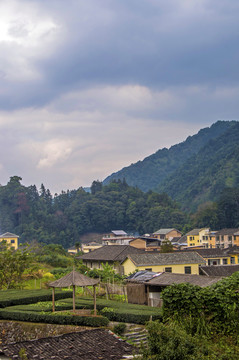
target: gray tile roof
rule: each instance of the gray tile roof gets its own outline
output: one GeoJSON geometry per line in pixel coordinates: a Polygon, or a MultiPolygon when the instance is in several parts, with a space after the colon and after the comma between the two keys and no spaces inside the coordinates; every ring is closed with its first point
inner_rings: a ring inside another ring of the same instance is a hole
{"type": "Polygon", "coordinates": [[[200,249],[193,249],[187,248],[189,249],[185,249],[181,252],[196,252],[204,258],[215,258],[219,257],[228,256],[225,253],[225,249],[216,248],[200,249]]]}
{"type": "Polygon", "coordinates": [[[127,234],[125,231],[121,230],[113,230],[111,231],[114,235],[119,236],[126,236],[127,234]]]}
{"type": "Polygon", "coordinates": [[[169,228],[167,229],[159,229],[158,231],[154,232],[154,235],[164,234],[168,234],[170,232],[177,229],[172,228],[169,228]]]}
{"type": "Polygon", "coordinates": [[[17,238],[15,237],[19,238],[19,236],[15,234],[8,232],[5,233],[1,235],[0,234],[0,238],[9,238],[7,237],[11,238],[14,237],[12,238],[17,238]]]}
{"type": "Polygon", "coordinates": [[[144,251],[136,248],[129,245],[105,245],[100,248],[85,254],[78,257],[77,258],[79,259],[93,261],[122,261],[127,255],[132,254],[144,253],[144,251]]]}
{"type": "Polygon", "coordinates": [[[194,252],[181,252],[177,251],[179,252],[167,253],[153,253],[135,254],[131,254],[127,257],[131,259],[131,261],[137,266],[144,266],[159,265],[188,264],[192,264],[194,263],[199,264],[203,264],[206,262],[205,261],[198,253],[194,252]]]}
{"type": "Polygon", "coordinates": [[[191,236],[195,235],[199,235],[199,231],[202,229],[196,229],[196,228],[192,230],[186,234],[186,236],[190,236],[193,235],[191,236]]]}
{"type": "Polygon", "coordinates": [[[213,266],[200,266],[200,273],[209,276],[223,276],[225,277],[230,276],[235,272],[239,271],[239,265],[217,265],[213,266]]]}
{"type": "Polygon", "coordinates": [[[197,285],[203,287],[209,286],[216,283],[217,282],[223,278],[223,277],[195,275],[187,274],[162,273],[158,275],[160,276],[156,276],[147,282],[147,284],[151,285],[160,286],[168,286],[173,284],[188,283],[192,284],[193,285],[197,285]]]}
{"type": "Polygon", "coordinates": [[[239,231],[239,228],[224,228],[226,229],[222,229],[218,231],[217,231],[215,235],[217,236],[218,235],[233,235],[239,231]]]}
{"type": "Polygon", "coordinates": [[[44,360],[52,360],[50,359],[59,360],[96,360],[100,359],[107,360],[105,359],[120,360],[124,356],[132,354],[135,348],[131,345],[115,337],[113,334],[106,330],[102,329],[96,329],[94,330],[88,330],[80,332],[70,333],[58,336],[38,339],[39,340],[25,341],[6,345],[2,347],[2,354],[11,357],[9,358],[19,359],[19,351],[24,348],[27,358],[27,359],[44,360]]]}

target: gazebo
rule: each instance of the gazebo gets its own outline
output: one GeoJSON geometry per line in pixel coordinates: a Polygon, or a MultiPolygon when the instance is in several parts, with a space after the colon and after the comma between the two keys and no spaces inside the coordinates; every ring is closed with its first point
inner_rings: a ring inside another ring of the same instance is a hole
{"type": "Polygon", "coordinates": [[[75,312],[75,290],[76,286],[85,287],[89,286],[93,286],[94,292],[93,290],[94,306],[94,315],[96,315],[96,286],[99,282],[99,280],[90,278],[73,270],[73,271],[61,278],[55,281],[48,284],[49,287],[52,287],[52,299],[53,307],[52,311],[54,312],[55,310],[55,288],[64,288],[66,287],[73,286],[73,312],[75,312]]]}

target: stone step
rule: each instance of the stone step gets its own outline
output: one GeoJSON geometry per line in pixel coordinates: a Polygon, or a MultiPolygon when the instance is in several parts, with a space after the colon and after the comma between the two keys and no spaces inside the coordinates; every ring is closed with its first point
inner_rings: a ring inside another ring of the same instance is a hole
{"type": "Polygon", "coordinates": [[[147,334],[146,333],[143,333],[139,334],[126,334],[123,336],[129,339],[134,338],[147,338],[147,334]]]}

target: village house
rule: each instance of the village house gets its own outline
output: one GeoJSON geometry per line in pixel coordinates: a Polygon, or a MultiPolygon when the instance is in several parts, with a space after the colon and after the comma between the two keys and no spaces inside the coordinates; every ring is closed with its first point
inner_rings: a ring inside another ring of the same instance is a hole
{"type": "Polygon", "coordinates": [[[157,231],[153,233],[153,237],[157,238],[161,240],[170,240],[170,241],[174,238],[178,238],[182,236],[182,233],[178,230],[174,228],[170,228],[168,229],[160,229],[157,231]]]}
{"type": "Polygon", "coordinates": [[[8,232],[5,233],[1,235],[0,236],[0,242],[4,241],[5,242],[9,245],[16,250],[18,249],[18,242],[19,236],[15,234],[8,232]]]}
{"type": "Polygon", "coordinates": [[[188,249],[183,251],[187,252],[195,251],[200,255],[201,255],[206,262],[206,265],[210,266],[211,265],[228,265],[239,264],[239,247],[236,246],[224,249],[220,248],[202,249],[188,249]]]}
{"type": "Polygon", "coordinates": [[[146,270],[156,272],[165,272],[187,274],[199,274],[199,266],[205,264],[205,260],[196,252],[182,252],[179,251],[171,253],[148,253],[130,254],[122,261],[121,265],[124,269],[124,274],[127,275],[136,271],[137,270],[146,270]]]}
{"type": "MultiPolygon", "coordinates": [[[[95,250],[103,246],[102,245],[102,244],[95,242],[91,242],[86,244],[81,244],[81,250],[83,253],[87,253],[95,250]]],[[[77,254],[78,250],[75,246],[73,246],[68,249],[68,253],[73,254],[77,254]]]]}
{"type": "Polygon", "coordinates": [[[215,244],[217,248],[226,248],[231,247],[234,245],[235,245],[239,246],[239,228],[230,228],[226,229],[223,229],[216,232],[215,237],[215,244]]]}
{"type": "Polygon", "coordinates": [[[146,271],[140,271],[134,274],[133,274],[127,278],[127,294],[128,302],[130,303],[153,306],[162,306],[161,292],[166,287],[175,284],[188,283],[202,287],[211,286],[223,278],[219,276],[206,276],[198,275],[180,274],[161,272],[163,273],[158,273],[146,271]]]}
{"type": "Polygon", "coordinates": [[[100,248],[93,251],[77,257],[78,259],[82,259],[84,265],[91,269],[102,269],[102,264],[108,264],[113,266],[115,271],[120,274],[124,274],[124,269],[121,264],[121,263],[127,256],[131,254],[135,254],[144,253],[144,251],[133,247],[129,245],[115,245],[113,246],[105,245],[100,248]]]}
{"type": "Polygon", "coordinates": [[[161,247],[162,240],[148,236],[139,236],[141,237],[137,237],[129,242],[129,245],[134,247],[140,249],[147,251],[160,251],[161,247]]]}
{"type": "Polygon", "coordinates": [[[105,234],[102,239],[102,245],[129,245],[130,240],[134,239],[134,237],[133,236],[129,236],[125,231],[121,230],[112,230],[109,234],[105,234]]]}

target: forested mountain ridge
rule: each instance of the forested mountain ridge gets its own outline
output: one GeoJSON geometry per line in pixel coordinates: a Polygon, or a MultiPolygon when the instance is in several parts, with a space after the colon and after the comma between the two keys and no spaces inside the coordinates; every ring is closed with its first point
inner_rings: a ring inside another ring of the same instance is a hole
{"type": "Polygon", "coordinates": [[[239,121],[230,127],[222,134],[216,138],[210,140],[204,147],[200,149],[198,153],[192,156],[161,184],[157,187],[157,191],[161,192],[165,192],[175,200],[179,201],[185,209],[196,211],[198,205],[207,201],[215,201],[225,188],[239,187],[239,121]]]}
{"type": "Polygon", "coordinates": [[[234,125],[235,125],[236,121],[218,121],[210,127],[202,129],[195,135],[188,137],[185,141],[173,146],[168,149],[164,148],[147,157],[143,160],[124,168],[121,170],[108,176],[103,182],[103,184],[107,184],[114,180],[121,179],[121,180],[125,179],[130,186],[136,186],[144,191],[158,189],[161,184],[171,175],[187,161],[192,156],[198,153],[207,143],[223,134],[234,125]]]}
{"type": "Polygon", "coordinates": [[[0,225],[1,233],[8,232],[15,233],[20,236],[20,240],[30,242],[34,240],[46,244],[55,243],[60,244],[66,248],[81,240],[81,235],[92,232],[101,233],[106,233],[114,229],[124,229],[125,231],[142,233],[155,231],[162,227],[176,227],[180,229],[188,222],[188,216],[180,210],[179,206],[165,194],[160,194],[152,192],[144,193],[139,189],[128,186],[125,182],[117,181],[104,186],[98,181],[94,181],[91,187],[91,193],[85,192],[82,188],[62,193],[53,197],[48,189],[42,185],[39,192],[35,185],[26,187],[21,184],[21,178],[17,176],[12,176],[6,186],[0,186],[0,225]]]}

